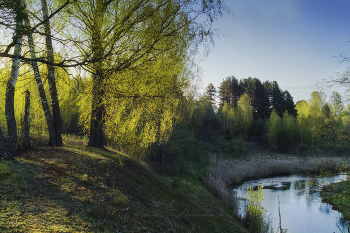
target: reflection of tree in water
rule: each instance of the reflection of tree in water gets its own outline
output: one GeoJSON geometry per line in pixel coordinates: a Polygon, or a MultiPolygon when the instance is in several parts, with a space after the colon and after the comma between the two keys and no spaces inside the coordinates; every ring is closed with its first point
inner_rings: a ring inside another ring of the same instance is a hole
{"type": "Polygon", "coordinates": [[[291,182],[282,182],[282,190],[290,190],[291,186],[291,182]]]}
{"type": "Polygon", "coordinates": [[[295,181],[295,190],[304,190],[305,188],[305,181],[303,180],[298,180],[300,181],[295,181]]]}
{"type": "Polygon", "coordinates": [[[322,204],[321,203],[319,210],[322,212],[326,213],[327,215],[331,212],[332,208],[331,209],[332,206],[328,204],[324,204],[326,203],[322,204]]]}
{"type": "Polygon", "coordinates": [[[350,232],[350,222],[346,220],[343,217],[339,217],[336,226],[337,224],[338,228],[345,230],[343,232],[349,232],[350,232]],[[346,231],[345,229],[346,229],[348,230],[346,231]]]}
{"type": "Polygon", "coordinates": [[[311,189],[318,188],[319,184],[320,186],[320,181],[317,179],[308,179],[307,183],[309,190],[311,189]]]}
{"type": "Polygon", "coordinates": [[[278,191],[282,190],[282,191],[286,190],[290,190],[291,186],[291,182],[282,182],[281,185],[277,184],[268,185],[264,186],[264,189],[269,189],[274,191],[278,191]]]}

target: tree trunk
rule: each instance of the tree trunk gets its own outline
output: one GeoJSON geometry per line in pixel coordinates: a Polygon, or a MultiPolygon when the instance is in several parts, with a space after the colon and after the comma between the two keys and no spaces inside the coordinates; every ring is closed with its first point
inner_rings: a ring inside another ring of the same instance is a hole
{"type": "MultiPolygon", "coordinates": [[[[17,155],[17,128],[14,110],[14,95],[16,83],[18,78],[19,68],[19,64],[20,60],[15,57],[12,61],[12,66],[10,78],[7,84],[6,92],[5,109],[5,113],[7,122],[8,138],[8,151],[13,158],[17,155]]],[[[16,25],[15,31],[16,43],[14,49],[14,55],[20,55],[22,42],[22,36],[19,32],[21,31],[23,26],[22,22],[17,22],[16,25]]]]}
{"type": "MultiPolygon", "coordinates": [[[[52,119],[50,110],[46,97],[45,91],[42,83],[40,74],[37,62],[33,61],[31,63],[34,73],[35,79],[37,83],[40,97],[47,124],[49,133],[49,146],[56,146],[56,138],[54,124],[53,119],[52,119]]],[[[33,38],[31,33],[30,33],[28,34],[27,34],[30,52],[32,60],[36,58],[34,47],[34,45],[33,38]]],[[[25,17],[25,22],[26,26],[30,26],[29,19],[25,17]]]]}
{"type": "Polygon", "coordinates": [[[105,112],[106,112],[103,99],[105,94],[104,87],[105,75],[103,71],[103,64],[102,60],[104,52],[103,37],[101,33],[102,21],[107,9],[107,5],[106,5],[101,1],[97,1],[97,5],[99,6],[93,16],[94,20],[93,19],[94,24],[92,27],[92,41],[93,60],[96,60],[97,62],[93,64],[93,68],[94,72],[92,79],[93,79],[92,100],[92,107],[90,127],[90,135],[88,145],[92,147],[104,148],[105,144],[104,126],[105,120],[105,112]]]}
{"type": "Polygon", "coordinates": [[[14,111],[14,94],[15,88],[12,83],[12,79],[11,81],[10,79],[7,85],[6,95],[5,108],[5,113],[7,122],[8,138],[8,150],[12,157],[18,156],[17,155],[17,128],[15,116],[14,111]]]}
{"type": "Polygon", "coordinates": [[[30,128],[30,120],[29,116],[30,106],[30,94],[29,90],[26,91],[25,106],[24,124],[24,138],[23,145],[24,149],[29,149],[31,146],[29,134],[30,128]]]}
{"type": "Polygon", "coordinates": [[[100,148],[104,148],[105,144],[104,125],[105,121],[104,116],[105,118],[105,107],[103,103],[103,94],[104,94],[100,87],[101,86],[94,86],[92,106],[91,120],[90,129],[90,136],[88,144],[88,146],[96,147],[100,148]]]}
{"type": "MultiPolygon", "coordinates": [[[[52,115],[54,124],[56,139],[56,146],[61,146],[62,144],[62,128],[60,110],[57,92],[55,76],[55,70],[54,66],[50,65],[47,65],[48,73],[48,82],[50,91],[51,99],[52,115]]],[[[41,0],[42,6],[43,20],[45,21],[44,26],[45,30],[46,40],[47,58],[49,62],[54,63],[54,55],[52,43],[51,34],[50,24],[48,18],[48,14],[47,1],[45,0],[41,0]]]]}
{"type": "Polygon", "coordinates": [[[3,136],[2,131],[0,126],[0,159],[11,160],[15,158],[9,153],[5,142],[3,136]]]}

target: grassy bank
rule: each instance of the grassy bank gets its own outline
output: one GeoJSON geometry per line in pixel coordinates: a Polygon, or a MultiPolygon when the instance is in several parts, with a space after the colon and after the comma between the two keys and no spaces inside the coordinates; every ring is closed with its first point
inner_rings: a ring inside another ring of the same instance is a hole
{"type": "Polygon", "coordinates": [[[209,165],[208,153],[202,150],[201,159],[189,157],[181,157],[176,162],[182,173],[174,175],[156,175],[146,164],[133,159],[118,151],[87,148],[80,142],[66,142],[62,148],[53,148],[41,146],[22,154],[13,161],[0,161],[0,232],[246,232],[233,213],[207,190],[201,178],[204,172],[203,168],[209,165]]]}
{"type": "Polygon", "coordinates": [[[337,210],[342,213],[345,220],[350,221],[350,181],[343,181],[343,182],[332,184],[328,186],[324,187],[321,193],[322,201],[332,205],[332,208],[337,210]]]}

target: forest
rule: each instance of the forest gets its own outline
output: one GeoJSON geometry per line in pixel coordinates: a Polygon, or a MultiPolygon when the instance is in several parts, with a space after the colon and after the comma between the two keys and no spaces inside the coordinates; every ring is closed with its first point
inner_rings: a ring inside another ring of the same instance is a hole
{"type": "MultiPolygon", "coordinates": [[[[278,82],[249,77],[238,79],[234,76],[226,77],[217,88],[211,82],[202,94],[194,57],[209,52],[217,33],[212,24],[228,10],[223,1],[217,0],[40,0],[0,0],[0,28],[2,35],[0,50],[0,183],[5,187],[0,194],[7,197],[0,204],[4,211],[0,212],[0,218],[6,218],[6,224],[0,223],[0,231],[17,230],[16,225],[8,230],[15,216],[23,216],[23,208],[30,214],[35,212],[29,204],[33,203],[46,211],[54,205],[58,221],[57,226],[46,226],[48,231],[73,232],[118,232],[120,225],[126,228],[125,232],[139,232],[148,228],[152,232],[180,231],[189,228],[199,232],[205,228],[209,232],[244,232],[243,225],[232,212],[234,208],[229,186],[236,182],[232,177],[224,178],[225,171],[219,167],[221,159],[251,159],[245,144],[272,154],[307,156],[320,152],[333,155],[342,154],[349,149],[350,121],[350,109],[341,94],[335,91],[328,98],[323,91],[312,91],[309,99],[295,102],[291,92],[280,88],[278,82]],[[147,204],[150,199],[153,204],[160,202],[165,205],[163,215],[175,211],[177,215],[169,216],[169,222],[136,217],[137,209],[126,218],[119,216],[121,208],[138,204],[157,212],[159,208],[147,204]],[[188,221],[180,217],[189,205],[196,210],[220,216],[220,220],[212,216],[188,221]],[[40,195],[45,196],[45,207],[40,202],[40,195]],[[56,206],[63,206],[68,212],[64,212],[56,206]],[[53,189],[58,196],[50,196],[53,189]]],[[[348,86],[348,78],[325,81],[348,86]]],[[[33,229],[24,216],[23,229],[33,229]]]]}
{"type": "Polygon", "coordinates": [[[16,156],[18,142],[25,148],[30,148],[29,135],[48,134],[50,146],[62,146],[62,134],[80,134],[89,138],[88,146],[95,147],[113,146],[135,156],[146,157],[156,148],[165,148],[175,128],[185,125],[195,134],[208,140],[214,131],[223,133],[226,138],[239,137],[267,144],[276,151],[291,152],[310,147],[328,146],[344,142],[349,130],[349,110],[345,108],[340,94],[335,92],[327,99],[321,91],[311,93],[310,99],[294,104],[292,95],[286,90],[282,91],[276,81],[261,81],[256,78],[246,78],[239,80],[232,76],[225,79],[217,89],[210,83],[204,95],[199,98],[195,87],[196,77],[191,59],[200,46],[209,46],[215,34],[209,25],[227,9],[221,2],[174,1],[138,1],[134,2],[96,1],[83,3],[75,1],[31,2],[1,0],[1,23],[3,31],[8,33],[7,45],[3,45],[0,55],[2,59],[1,78],[1,90],[0,129],[5,135],[0,137],[1,158],[12,158],[16,156]],[[216,93],[219,99],[216,103],[216,93]]]}
{"type": "Polygon", "coordinates": [[[2,104],[1,113],[2,131],[7,132],[7,147],[0,137],[1,157],[12,158],[17,155],[18,132],[23,135],[28,147],[28,134],[48,132],[50,146],[62,146],[62,133],[83,133],[89,137],[89,147],[104,147],[107,143],[135,155],[144,154],[146,149],[152,144],[164,144],[169,138],[174,125],[180,121],[185,121],[183,112],[191,111],[190,103],[191,93],[190,83],[193,78],[191,57],[201,45],[209,45],[215,33],[210,25],[226,8],[220,1],[102,1],[87,1],[82,2],[74,0],[45,2],[6,1],[1,2],[1,24],[5,33],[9,35],[8,44],[3,46],[0,54],[2,58],[1,81],[1,100],[7,104],[2,104]],[[24,92],[30,94],[25,103],[24,92]],[[24,108],[27,103],[28,108],[26,114],[24,108]]]}
{"type": "Polygon", "coordinates": [[[341,148],[346,145],[349,133],[349,109],[345,106],[342,96],[334,90],[331,96],[327,98],[324,92],[320,91],[311,92],[309,100],[302,100],[294,104],[293,98],[287,90],[282,91],[276,81],[268,81],[262,82],[256,78],[251,78],[238,80],[234,77],[227,77],[216,90],[212,84],[209,84],[206,90],[207,96],[211,96],[211,101],[214,101],[213,96],[217,91],[219,100],[219,106],[217,110],[217,119],[226,138],[241,136],[245,139],[250,139],[264,144],[268,144],[274,151],[294,153],[309,149],[321,148],[331,150],[329,149],[341,148]]]}

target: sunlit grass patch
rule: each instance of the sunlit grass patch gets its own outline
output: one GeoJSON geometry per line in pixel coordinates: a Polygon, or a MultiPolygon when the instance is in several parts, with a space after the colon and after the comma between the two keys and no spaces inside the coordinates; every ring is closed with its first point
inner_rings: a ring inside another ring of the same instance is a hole
{"type": "Polygon", "coordinates": [[[117,206],[127,206],[128,202],[129,202],[127,197],[124,195],[118,190],[112,190],[110,193],[110,194],[113,198],[115,203],[116,203],[117,206]]]}
{"type": "Polygon", "coordinates": [[[64,144],[70,144],[83,145],[87,145],[88,141],[88,137],[86,136],[81,136],[69,134],[63,134],[62,136],[62,140],[64,144]]]}

